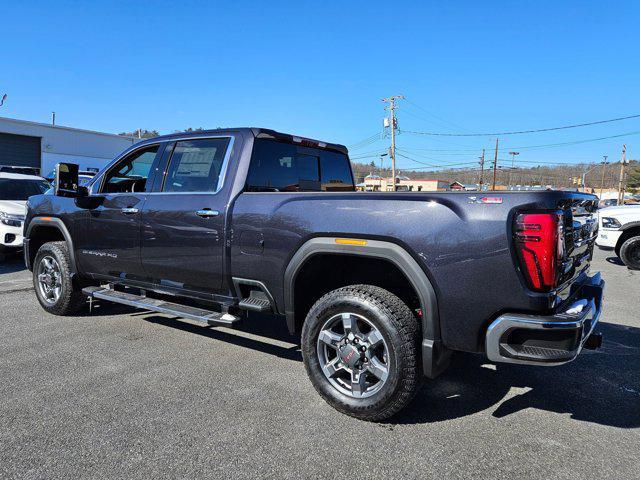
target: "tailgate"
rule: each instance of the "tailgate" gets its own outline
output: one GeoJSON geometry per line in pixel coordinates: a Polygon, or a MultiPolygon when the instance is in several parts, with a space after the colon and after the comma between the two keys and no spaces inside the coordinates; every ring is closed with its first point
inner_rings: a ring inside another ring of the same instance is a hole
{"type": "Polygon", "coordinates": [[[561,285],[573,279],[588,268],[591,260],[598,231],[597,212],[597,197],[585,199],[568,198],[563,208],[564,220],[564,237],[565,249],[564,256],[561,260],[561,285]]]}

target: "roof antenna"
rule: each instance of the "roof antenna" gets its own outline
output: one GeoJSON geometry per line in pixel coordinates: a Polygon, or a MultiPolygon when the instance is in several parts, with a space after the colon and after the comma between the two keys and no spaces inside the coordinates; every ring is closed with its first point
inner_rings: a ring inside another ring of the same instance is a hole
{"type": "Polygon", "coordinates": [[[4,103],[7,98],[7,94],[5,93],[0,100],[0,106],[3,106],[4,103]]]}

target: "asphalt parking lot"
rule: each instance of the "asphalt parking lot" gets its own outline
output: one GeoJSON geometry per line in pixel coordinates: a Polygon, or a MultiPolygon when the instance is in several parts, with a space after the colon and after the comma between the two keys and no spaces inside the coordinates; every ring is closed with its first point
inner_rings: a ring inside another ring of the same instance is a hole
{"type": "Polygon", "coordinates": [[[29,278],[17,257],[0,266],[0,306],[2,313],[0,353],[0,478],[262,478],[267,477],[388,478],[638,478],[640,467],[640,272],[629,271],[607,252],[597,251],[592,269],[600,269],[607,283],[606,304],[600,329],[606,338],[601,351],[585,351],[576,362],[557,368],[488,365],[479,355],[459,354],[448,371],[436,381],[427,382],[410,408],[388,424],[365,423],[339,414],[323,402],[307,380],[298,348],[281,324],[271,325],[265,317],[255,318],[240,331],[207,328],[154,313],[141,312],[113,305],[103,305],[76,318],[59,318],[44,313],[28,288],[29,278]]]}

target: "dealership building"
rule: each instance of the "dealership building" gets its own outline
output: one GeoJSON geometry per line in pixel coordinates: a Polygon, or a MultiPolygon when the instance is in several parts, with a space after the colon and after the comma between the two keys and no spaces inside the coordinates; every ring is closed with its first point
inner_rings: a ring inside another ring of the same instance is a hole
{"type": "Polygon", "coordinates": [[[64,162],[79,164],[82,171],[88,168],[100,168],[104,166],[118,154],[140,140],[136,138],[61,126],[0,117],[0,165],[36,167],[40,169],[42,176],[53,170],[57,163],[64,162]]]}

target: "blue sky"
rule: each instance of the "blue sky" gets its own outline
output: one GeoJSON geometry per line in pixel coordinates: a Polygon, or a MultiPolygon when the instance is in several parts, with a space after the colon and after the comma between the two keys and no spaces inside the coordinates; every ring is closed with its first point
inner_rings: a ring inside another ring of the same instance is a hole
{"type": "MultiPolygon", "coordinates": [[[[640,17],[640,2],[566,1],[443,2],[307,1],[233,2],[5,2],[0,12],[0,92],[9,94],[0,116],[47,122],[55,109],[59,124],[114,133],[139,128],[156,129],[163,133],[189,127],[260,126],[351,145],[380,132],[384,113],[381,97],[403,93],[408,101],[399,103],[399,126],[406,131],[457,132],[488,132],[542,128],[640,114],[640,39],[637,34],[640,17]]],[[[421,167],[420,161],[435,164],[474,162],[483,147],[493,148],[495,137],[465,138],[438,138],[400,133],[397,143],[407,158],[399,157],[400,168],[421,167]]],[[[625,141],[632,157],[640,157],[640,134],[608,140],[536,149],[521,149],[520,162],[598,162],[604,154],[617,161],[625,141]]],[[[512,147],[553,144],[640,131],[640,118],[615,123],[542,134],[500,137],[506,153],[512,147]]],[[[387,138],[352,151],[352,157],[375,156],[389,144],[387,138]]]]}

